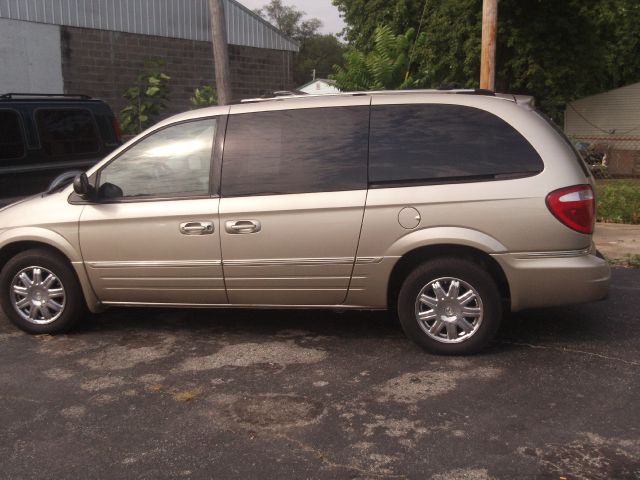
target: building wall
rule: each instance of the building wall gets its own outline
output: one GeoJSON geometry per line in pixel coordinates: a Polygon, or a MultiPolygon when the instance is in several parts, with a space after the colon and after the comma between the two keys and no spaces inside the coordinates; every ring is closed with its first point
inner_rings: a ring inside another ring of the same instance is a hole
{"type": "Polygon", "coordinates": [[[634,135],[640,137],[640,83],[635,83],[627,86],[581,99],[570,103],[565,111],[565,130],[567,134],[579,137],[593,137],[634,135]]]}
{"type": "MultiPolygon", "coordinates": [[[[189,99],[196,87],[215,84],[212,48],[210,42],[74,27],[61,27],[62,71],[65,93],[84,93],[105,100],[117,113],[126,105],[122,95],[126,89],[135,84],[135,77],[144,67],[145,60],[151,58],[162,58],[167,62],[162,71],[171,77],[169,83],[171,90],[169,107],[163,116],[190,109],[189,99]]],[[[229,45],[231,83],[234,98],[255,97],[269,90],[291,89],[293,84],[291,63],[293,52],[234,45],[229,45]]]]}
{"type": "MultiPolygon", "coordinates": [[[[177,38],[205,41],[211,41],[211,35],[208,0],[0,0],[0,18],[12,19],[39,23],[177,38]]],[[[299,51],[299,44],[286,36],[274,26],[235,0],[221,0],[225,13],[227,39],[229,44],[269,49],[299,51]]]]}
{"type": "Polygon", "coordinates": [[[610,174],[617,176],[640,175],[640,82],[582,99],[573,102],[568,105],[565,112],[565,133],[574,139],[594,144],[598,150],[606,153],[610,174]]]}
{"type": "Polygon", "coordinates": [[[60,39],[60,30],[58,26],[10,20],[0,18],[0,94],[11,92],[47,93],[61,93],[63,89],[63,82],[61,64],[60,39]]]}

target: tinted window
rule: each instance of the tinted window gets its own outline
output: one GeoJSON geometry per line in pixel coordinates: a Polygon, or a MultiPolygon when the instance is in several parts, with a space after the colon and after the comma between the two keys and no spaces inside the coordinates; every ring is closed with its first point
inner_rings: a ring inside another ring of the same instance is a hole
{"type": "Polygon", "coordinates": [[[371,183],[427,180],[517,174],[532,174],[540,172],[543,168],[542,161],[531,145],[515,129],[493,114],[476,108],[454,105],[426,104],[428,105],[379,106],[372,109],[370,164],[370,179],[371,183]]]}
{"type": "Polygon", "coordinates": [[[230,115],[225,142],[222,177],[222,193],[226,196],[297,193],[362,189],[366,188],[366,167],[369,107],[338,107],[265,112],[230,115]]]}
{"type": "Polygon", "coordinates": [[[215,119],[206,119],[171,126],[158,131],[145,138],[126,151],[102,170],[99,177],[99,193],[104,198],[167,197],[201,196],[209,194],[211,154],[216,125],[215,119]]]}
{"type": "Polygon", "coordinates": [[[91,114],[88,110],[80,109],[38,109],[36,113],[36,119],[41,145],[46,155],[55,157],[62,156],[84,155],[99,152],[100,143],[95,123],[91,114]]]}
{"type": "Polygon", "coordinates": [[[0,110],[0,159],[14,159],[24,156],[24,146],[19,118],[16,112],[8,110],[0,110]]]}

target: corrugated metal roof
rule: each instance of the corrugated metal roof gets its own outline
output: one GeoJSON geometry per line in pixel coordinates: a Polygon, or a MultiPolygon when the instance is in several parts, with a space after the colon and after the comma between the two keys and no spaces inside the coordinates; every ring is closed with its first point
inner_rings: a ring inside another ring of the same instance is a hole
{"type": "MultiPolygon", "coordinates": [[[[204,41],[210,41],[208,0],[15,0],[0,0],[0,18],[4,18],[51,24],[108,30],[204,41]]],[[[299,45],[261,17],[234,0],[223,0],[226,15],[227,35],[229,44],[281,50],[298,51],[299,45]]]]}

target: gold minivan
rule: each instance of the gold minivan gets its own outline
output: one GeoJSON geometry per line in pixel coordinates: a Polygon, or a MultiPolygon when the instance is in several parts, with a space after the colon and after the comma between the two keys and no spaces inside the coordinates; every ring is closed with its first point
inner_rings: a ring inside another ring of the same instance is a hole
{"type": "Polygon", "coordinates": [[[469,90],[445,91],[366,92],[321,96],[282,97],[192,111],[169,118],[134,138],[69,184],[63,182],[38,195],[0,210],[0,302],[8,319],[30,333],[63,333],[81,319],[86,308],[94,313],[111,306],[274,307],[396,310],[406,335],[429,351],[446,354],[465,354],[479,350],[493,338],[505,311],[592,301],[606,298],[611,270],[592,244],[595,204],[592,177],[570,142],[533,108],[531,98],[469,90]]]}

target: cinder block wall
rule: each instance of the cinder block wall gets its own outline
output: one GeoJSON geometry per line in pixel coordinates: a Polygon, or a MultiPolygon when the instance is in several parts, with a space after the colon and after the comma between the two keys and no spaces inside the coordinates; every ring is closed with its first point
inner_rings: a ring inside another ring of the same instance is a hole
{"type": "MultiPolygon", "coordinates": [[[[208,42],[72,27],[61,27],[62,70],[65,93],[83,93],[105,100],[117,114],[126,105],[122,95],[126,89],[134,84],[136,75],[143,69],[145,60],[149,58],[163,58],[166,62],[164,72],[171,77],[170,83],[171,91],[170,104],[163,117],[190,109],[189,99],[195,88],[204,85],[215,85],[212,46],[208,42]]],[[[255,97],[267,91],[293,88],[292,69],[293,52],[229,45],[231,83],[234,98],[255,97]]]]}

